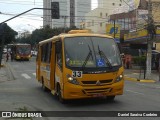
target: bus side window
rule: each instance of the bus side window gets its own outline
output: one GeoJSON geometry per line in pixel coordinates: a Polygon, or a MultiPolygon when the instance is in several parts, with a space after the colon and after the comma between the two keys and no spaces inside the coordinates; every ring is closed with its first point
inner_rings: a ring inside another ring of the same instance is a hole
{"type": "Polygon", "coordinates": [[[47,48],[46,52],[47,50],[46,57],[46,62],[49,63],[50,63],[51,55],[52,43],[50,43],[52,42],[48,43],[46,50],[47,48]]]}
{"type": "Polygon", "coordinates": [[[62,69],[62,54],[60,53],[58,54],[57,55],[57,62],[61,69],[62,69]]]}
{"type": "Polygon", "coordinates": [[[44,62],[45,58],[45,43],[42,47],[41,45],[41,61],[44,62]]]}
{"type": "Polygon", "coordinates": [[[56,45],[56,53],[57,59],[57,63],[61,69],[62,71],[62,47],[60,42],[57,42],[56,45]]]}

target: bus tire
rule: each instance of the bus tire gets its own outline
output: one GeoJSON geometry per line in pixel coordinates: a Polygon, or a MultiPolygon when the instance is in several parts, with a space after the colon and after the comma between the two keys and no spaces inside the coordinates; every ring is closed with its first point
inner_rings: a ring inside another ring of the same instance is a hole
{"type": "Polygon", "coordinates": [[[63,99],[62,96],[60,85],[58,83],[57,88],[57,93],[58,99],[61,103],[65,104],[66,102],[67,101],[63,99]]]}
{"type": "Polygon", "coordinates": [[[114,101],[115,97],[116,96],[107,96],[107,101],[114,101]]]}

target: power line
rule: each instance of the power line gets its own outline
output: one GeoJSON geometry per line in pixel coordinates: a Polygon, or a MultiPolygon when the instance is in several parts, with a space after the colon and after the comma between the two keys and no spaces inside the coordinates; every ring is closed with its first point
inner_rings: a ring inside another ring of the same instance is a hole
{"type": "MultiPolygon", "coordinates": [[[[125,3],[126,4],[131,8],[134,10],[136,8],[134,8],[128,4],[125,0],[123,0],[125,3]]],[[[147,22],[148,21],[143,18],[142,19],[143,19],[147,22]]],[[[140,16],[139,14],[138,16],[140,16]]],[[[137,14],[137,11],[136,12],[137,14]]]]}
{"type": "MultiPolygon", "coordinates": [[[[12,3],[0,2],[0,4],[11,4],[24,5],[32,5],[34,4],[30,4],[20,3],[12,3]]],[[[34,5],[36,6],[44,6],[42,5],[34,5]]]]}

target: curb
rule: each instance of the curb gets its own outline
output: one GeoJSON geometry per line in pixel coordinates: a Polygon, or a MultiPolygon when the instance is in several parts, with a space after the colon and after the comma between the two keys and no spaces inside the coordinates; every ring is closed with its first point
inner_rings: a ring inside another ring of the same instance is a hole
{"type": "Polygon", "coordinates": [[[146,79],[140,79],[128,77],[124,77],[124,80],[132,81],[137,82],[152,83],[156,83],[157,81],[156,80],[146,79]]]}
{"type": "Polygon", "coordinates": [[[6,63],[5,65],[7,69],[7,71],[9,75],[9,80],[13,80],[11,79],[16,80],[16,77],[14,76],[16,76],[13,69],[10,65],[11,64],[6,63]]]}

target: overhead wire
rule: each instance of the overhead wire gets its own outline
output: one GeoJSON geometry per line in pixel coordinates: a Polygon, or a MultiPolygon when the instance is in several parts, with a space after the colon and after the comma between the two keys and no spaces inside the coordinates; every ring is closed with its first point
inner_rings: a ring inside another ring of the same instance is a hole
{"type": "MultiPolygon", "coordinates": [[[[78,11],[81,12],[86,12],[84,11],[78,11]]],[[[80,16],[83,17],[88,17],[86,16],[80,16]]],[[[65,3],[67,2],[63,2],[61,3],[65,3]]],[[[122,1],[126,2],[124,0],[122,1]]],[[[74,17],[76,17],[75,15],[74,17]]],[[[106,19],[105,17],[104,19],[106,19]]],[[[2,0],[0,0],[0,1],[1,1],[2,0]]],[[[84,7],[84,6],[83,5],[83,7],[84,7]]],[[[77,15],[77,17],[78,17],[78,16],[77,15]]],[[[91,18],[91,20],[92,20],[92,19],[91,18]]]]}

